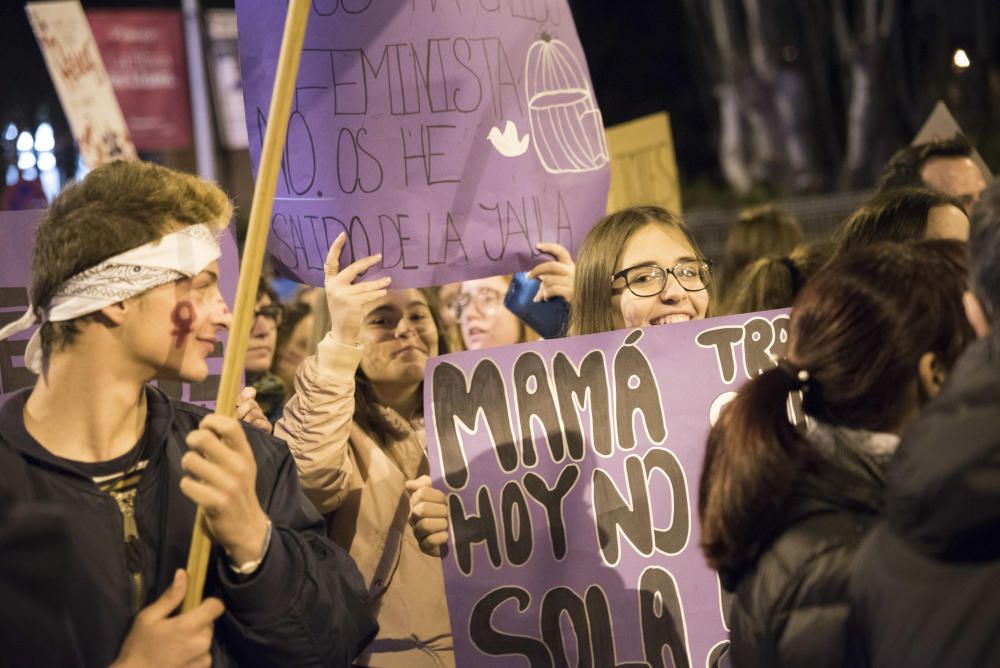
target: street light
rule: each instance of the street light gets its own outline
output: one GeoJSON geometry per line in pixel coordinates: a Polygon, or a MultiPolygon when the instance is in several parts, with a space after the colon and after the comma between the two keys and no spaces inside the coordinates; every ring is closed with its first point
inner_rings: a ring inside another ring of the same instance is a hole
{"type": "Polygon", "coordinates": [[[967,54],[964,49],[959,48],[954,52],[953,59],[953,64],[957,69],[962,70],[969,68],[971,64],[971,62],[967,54]]]}

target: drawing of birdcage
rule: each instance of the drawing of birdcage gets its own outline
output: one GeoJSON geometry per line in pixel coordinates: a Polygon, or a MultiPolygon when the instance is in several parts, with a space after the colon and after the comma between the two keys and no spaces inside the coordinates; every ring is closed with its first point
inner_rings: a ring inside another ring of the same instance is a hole
{"type": "Polygon", "coordinates": [[[534,42],[528,50],[525,68],[525,86],[528,103],[532,142],[544,169],[550,173],[593,172],[609,162],[609,155],[604,132],[602,116],[596,105],[589,81],[578,58],[564,42],[543,34],[540,40],[534,42]]]}

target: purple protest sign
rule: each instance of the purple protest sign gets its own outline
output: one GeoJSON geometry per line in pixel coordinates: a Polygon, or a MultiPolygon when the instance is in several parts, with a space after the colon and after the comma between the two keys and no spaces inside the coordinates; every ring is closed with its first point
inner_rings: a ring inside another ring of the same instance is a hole
{"type": "MultiPolygon", "coordinates": [[[[379,252],[384,259],[369,275],[392,275],[396,287],[422,286],[523,270],[540,261],[536,242],[558,242],[575,252],[589,228],[604,214],[609,181],[608,152],[586,62],[566,0],[503,2],[492,0],[401,0],[376,3],[371,0],[313,0],[273,210],[268,248],[280,273],[308,284],[322,285],[324,259],[331,243],[342,230],[350,236],[340,263],[379,252]]],[[[270,0],[236,0],[250,154],[257,172],[287,3],[270,0]]]]}
{"type": "Polygon", "coordinates": [[[787,339],[787,311],[774,311],[449,355],[432,361],[426,374],[427,440],[436,486],[448,493],[451,538],[444,568],[457,665],[534,666],[717,666],[728,646],[722,590],[699,550],[697,488],[708,429],[720,410],[745,380],[774,365],[770,354],[783,354],[787,339]]]}
{"type": "MultiPolygon", "coordinates": [[[[31,280],[31,259],[36,228],[46,214],[46,209],[23,211],[0,212],[0,328],[17,319],[27,310],[31,280]]],[[[0,403],[11,393],[23,388],[33,386],[37,377],[24,366],[23,354],[28,341],[35,327],[0,343],[0,403]]],[[[160,380],[157,384],[172,397],[210,407],[214,405],[220,378],[225,332],[220,334],[221,341],[208,359],[210,376],[202,383],[192,384],[160,380]]],[[[239,261],[236,245],[231,233],[227,232],[220,241],[223,253],[219,261],[221,290],[228,303],[232,305],[238,281],[239,261]]]]}

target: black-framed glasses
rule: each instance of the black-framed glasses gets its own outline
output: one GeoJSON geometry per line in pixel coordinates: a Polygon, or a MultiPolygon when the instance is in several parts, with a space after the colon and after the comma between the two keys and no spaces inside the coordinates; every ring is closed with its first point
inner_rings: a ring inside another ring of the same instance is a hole
{"type": "Polygon", "coordinates": [[[669,275],[673,275],[684,291],[693,292],[704,290],[711,284],[711,260],[683,260],[670,268],[664,268],[650,263],[626,268],[612,276],[612,288],[627,287],[635,295],[639,297],[655,296],[663,291],[669,275]],[[623,280],[626,286],[620,285],[623,280]]]}
{"type": "Polygon", "coordinates": [[[254,312],[254,320],[258,317],[263,317],[272,320],[276,326],[280,326],[283,321],[283,316],[284,310],[281,304],[269,304],[258,307],[254,312]]]}

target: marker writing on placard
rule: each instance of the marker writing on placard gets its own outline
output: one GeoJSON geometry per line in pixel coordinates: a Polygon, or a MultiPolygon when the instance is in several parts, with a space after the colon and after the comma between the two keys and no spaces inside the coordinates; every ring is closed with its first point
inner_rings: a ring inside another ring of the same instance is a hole
{"type": "MultiPolygon", "coordinates": [[[[776,365],[778,359],[784,357],[788,342],[789,315],[780,315],[771,320],[757,316],[751,318],[742,325],[733,325],[713,328],[701,332],[695,341],[702,348],[714,349],[720,377],[727,384],[733,384],[738,376],[738,362],[736,346],[742,347],[742,365],[743,377],[751,379],[776,365]]],[[[789,395],[788,406],[789,418],[796,425],[805,424],[805,414],[802,407],[802,392],[796,392],[789,395]]],[[[725,403],[736,395],[730,392],[719,397],[713,405],[713,412],[715,416],[725,403]]]]}
{"type": "Polygon", "coordinates": [[[371,6],[372,0],[312,0],[312,10],[315,15],[323,17],[331,16],[340,11],[349,15],[355,15],[363,13],[371,6]]]}
{"type": "Polygon", "coordinates": [[[463,434],[476,434],[484,421],[498,463],[504,472],[514,472],[519,466],[532,467],[538,460],[533,436],[528,428],[533,420],[541,424],[553,463],[561,463],[567,454],[577,462],[585,455],[580,448],[567,448],[569,444],[592,443],[596,453],[608,456],[608,441],[599,433],[596,439],[567,435],[566,424],[580,428],[579,414],[570,408],[576,399],[598,410],[614,405],[614,416],[591,415],[591,430],[603,430],[604,417],[615,424],[613,444],[621,451],[629,451],[636,446],[635,420],[637,416],[652,444],[661,444],[668,437],[658,382],[647,358],[636,345],[644,333],[639,329],[628,335],[616,354],[612,366],[613,385],[609,387],[606,366],[593,363],[598,359],[588,354],[577,370],[565,361],[565,355],[557,352],[553,361],[553,386],[549,385],[544,363],[538,352],[523,353],[515,363],[515,377],[521,381],[514,388],[518,405],[525,415],[519,417],[520,439],[515,439],[508,404],[507,387],[496,363],[487,358],[480,361],[469,378],[455,365],[447,362],[437,365],[432,372],[435,436],[443,461],[445,482],[454,490],[463,490],[469,479],[468,463],[463,444],[463,434]],[[583,386],[590,391],[582,397],[578,394],[583,386]],[[610,391],[615,394],[612,405],[610,391]]]}
{"type": "Polygon", "coordinates": [[[474,114],[486,102],[494,118],[524,117],[519,69],[513,65],[501,38],[496,36],[476,37],[433,38],[420,42],[404,42],[385,44],[373,49],[306,48],[302,51],[306,67],[312,74],[307,85],[297,91],[332,91],[333,105],[331,111],[334,116],[373,116],[387,113],[392,116],[447,113],[474,114]],[[383,103],[380,108],[372,103],[383,103]]]}
{"type": "Polygon", "coordinates": [[[628,668],[643,666],[650,668],[690,668],[691,663],[685,630],[686,626],[684,608],[676,580],[670,572],[660,567],[650,567],[643,571],[638,582],[638,615],[641,628],[643,663],[619,663],[617,655],[622,643],[616,643],[614,619],[611,615],[607,592],[599,585],[590,585],[582,595],[569,587],[559,586],[550,589],[538,600],[533,601],[531,592],[516,586],[501,586],[485,594],[474,605],[469,623],[470,638],[477,649],[490,656],[519,655],[525,657],[532,668],[549,668],[572,665],[572,657],[577,657],[577,665],[628,668]],[[513,599],[518,614],[531,616],[532,622],[526,626],[540,629],[540,637],[505,632],[494,625],[494,612],[513,599]],[[568,618],[576,645],[569,649],[564,642],[563,621],[568,618]],[[663,663],[664,648],[669,653],[670,663],[663,663]]]}
{"type": "Polygon", "coordinates": [[[506,253],[508,246],[515,237],[521,237],[522,249],[534,256],[542,254],[535,247],[538,242],[553,239],[545,235],[544,230],[552,227],[554,213],[555,242],[571,248],[573,241],[570,217],[562,192],[557,192],[553,213],[550,202],[543,202],[540,196],[522,197],[517,201],[505,200],[488,204],[480,202],[479,207],[489,219],[496,217],[496,228],[499,233],[499,247],[494,246],[493,251],[484,239],[483,248],[487,258],[495,261],[502,260],[506,253]]]}

